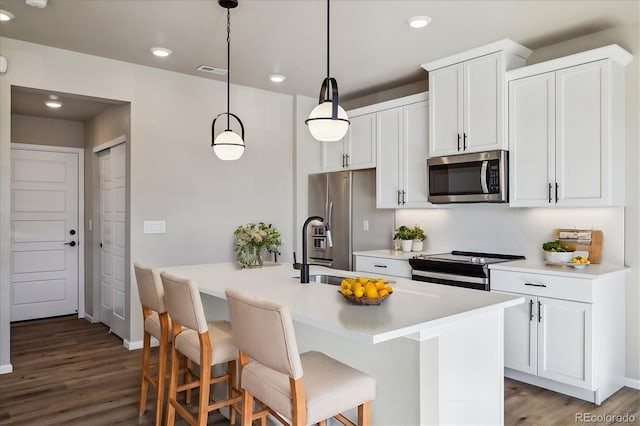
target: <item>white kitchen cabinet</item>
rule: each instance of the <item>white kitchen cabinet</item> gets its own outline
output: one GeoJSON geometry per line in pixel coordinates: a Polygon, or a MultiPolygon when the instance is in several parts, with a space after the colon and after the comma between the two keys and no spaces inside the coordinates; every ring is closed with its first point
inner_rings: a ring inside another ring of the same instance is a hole
{"type": "Polygon", "coordinates": [[[509,69],[523,66],[530,50],[509,40],[503,40],[495,43],[422,65],[429,73],[429,157],[495,150],[507,150],[507,142],[504,134],[504,72],[509,69]]]}
{"type": "Polygon", "coordinates": [[[632,56],[617,46],[602,48],[508,72],[508,108],[510,163],[510,205],[515,207],[590,206],[624,205],[624,81],[623,68],[632,56]]]}
{"type": "Polygon", "coordinates": [[[322,167],[323,171],[351,170],[376,167],[376,153],[375,112],[361,115],[350,116],[350,124],[348,132],[341,141],[333,142],[323,142],[323,163],[322,167]]]}
{"type": "Polygon", "coordinates": [[[591,351],[586,350],[591,347],[591,305],[584,303],[551,298],[546,298],[516,293],[508,293],[525,297],[525,304],[505,310],[505,367],[522,372],[581,387],[591,387],[591,351]]]}
{"type": "Polygon", "coordinates": [[[378,208],[418,208],[431,206],[427,201],[427,186],[426,163],[428,147],[428,101],[422,101],[382,111],[377,113],[378,154],[376,204],[378,208]]]}
{"type": "Polygon", "coordinates": [[[526,303],[505,310],[505,345],[504,354],[505,376],[593,402],[599,404],[624,385],[624,367],[625,323],[624,314],[625,272],[623,268],[608,268],[602,265],[590,265],[588,270],[570,270],[536,264],[527,261],[491,266],[490,278],[492,291],[523,296],[526,303]]]}
{"type": "Polygon", "coordinates": [[[407,259],[400,259],[388,258],[377,256],[355,255],[355,271],[373,274],[376,276],[382,275],[400,277],[411,278],[411,268],[407,259]]]}

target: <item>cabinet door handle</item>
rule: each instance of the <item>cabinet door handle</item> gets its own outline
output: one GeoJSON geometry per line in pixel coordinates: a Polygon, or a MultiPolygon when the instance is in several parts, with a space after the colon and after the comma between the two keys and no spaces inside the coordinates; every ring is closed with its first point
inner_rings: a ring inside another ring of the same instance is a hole
{"type": "Polygon", "coordinates": [[[552,201],[552,185],[550,182],[548,185],[548,202],[551,203],[552,201]]]}
{"type": "Polygon", "coordinates": [[[405,205],[406,201],[405,199],[406,193],[403,189],[402,194],[402,205],[405,205]]]}
{"type": "Polygon", "coordinates": [[[541,309],[541,305],[542,305],[540,301],[537,302],[538,306],[538,322],[540,323],[542,319],[541,309]]]}
{"type": "Polygon", "coordinates": [[[544,288],[548,287],[544,284],[529,283],[525,282],[524,285],[527,286],[542,287],[546,287],[544,288]]]}
{"type": "Polygon", "coordinates": [[[555,198],[556,204],[559,200],[559,195],[558,197],[559,191],[559,185],[556,181],[555,186],[555,198]]]}
{"type": "Polygon", "coordinates": [[[460,151],[460,144],[461,136],[458,132],[457,139],[457,151],[460,151]]]}
{"type": "Polygon", "coordinates": [[[343,168],[346,167],[347,167],[347,158],[346,154],[343,154],[343,168]]]}
{"type": "Polygon", "coordinates": [[[533,299],[530,299],[529,304],[529,311],[530,321],[533,321],[533,303],[534,305],[533,299]]]}
{"type": "Polygon", "coordinates": [[[465,131],[463,139],[463,150],[466,150],[467,149],[467,145],[466,140],[467,142],[467,136],[465,131]]]}
{"type": "Polygon", "coordinates": [[[349,158],[350,158],[349,154],[346,154],[345,157],[345,167],[348,167],[349,165],[349,158]]]}
{"type": "Polygon", "coordinates": [[[375,264],[374,263],[374,267],[379,268],[387,268],[387,265],[375,264]]]}
{"type": "Polygon", "coordinates": [[[401,192],[399,189],[397,192],[397,205],[400,205],[401,203],[401,198],[400,200],[401,192]]]}

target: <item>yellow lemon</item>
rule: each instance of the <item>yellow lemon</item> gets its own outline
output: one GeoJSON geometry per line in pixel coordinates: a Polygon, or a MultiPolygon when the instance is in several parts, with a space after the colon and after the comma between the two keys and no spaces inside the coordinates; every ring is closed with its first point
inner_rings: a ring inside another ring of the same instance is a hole
{"type": "Polygon", "coordinates": [[[350,283],[345,279],[341,281],[341,289],[351,289],[351,283],[350,283]]]}
{"type": "Polygon", "coordinates": [[[588,263],[588,259],[584,258],[583,257],[580,261],[581,264],[585,264],[588,263]]]}
{"type": "Polygon", "coordinates": [[[376,289],[374,288],[370,288],[368,289],[367,289],[365,294],[368,299],[374,299],[378,298],[378,293],[376,289]]]}
{"type": "Polygon", "coordinates": [[[358,298],[359,298],[363,297],[364,293],[364,290],[361,286],[359,289],[353,292],[353,295],[358,298]]]}
{"type": "Polygon", "coordinates": [[[375,283],[377,289],[380,290],[385,288],[385,283],[382,281],[377,281],[376,284],[375,283]]]}
{"type": "Polygon", "coordinates": [[[353,294],[352,290],[348,289],[345,289],[341,290],[341,293],[346,296],[351,296],[353,294]]]}
{"type": "Polygon", "coordinates": [[[371,290],[377,291],[377,289],[374,283],[370,282],[367,282],[365,285],[365,291],[367,291],[367,292],[371,290]]]}
{"type": "Polygon", "coordinates": [[[386,289],[388,293],[391,293],[393,290],[392,286],[388,285],[385,285],[385,291],[386,289]]]}
{"type": "Polygon", "coordinates": [[[363,277],[359,277],[358,279],[357,277],[357,281],[362,284],[366,284],[368,281],[368,279],[363,277]]]}
{"type": "Polygon", "coordinates": [[[379,297],[383,297],[389,294],[387,290],[386,289],[382,289],[378,291],[378,293],[379,297]]]}

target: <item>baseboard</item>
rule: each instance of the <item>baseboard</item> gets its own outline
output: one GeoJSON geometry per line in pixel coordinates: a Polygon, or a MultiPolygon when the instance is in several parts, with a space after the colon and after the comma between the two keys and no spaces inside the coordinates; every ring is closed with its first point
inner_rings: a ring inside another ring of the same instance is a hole
{"type": "Polygon", "coordinates": [[[8,374],[13,372],[13,368],[12,364],[6,364],[4,365],[0,365],[0,374],[8,374]]]}
{"type": "Polygon", "coordinates": [[[625,386],[628,387],[640,390],[640,381],[639,379],[625,378],[625,386]]]}
{"type": "Polygon", "coordinates": [[[84,318],[92,324],[93,324],[97,322],[97,320],[95,320],[93,316],[85,312],[84,314],[84,318]]]}
{"type": "Polygon", "coordinates": [[[130,341],[125,339],[124,341],[123,339],[123,345],[126,349],[131,350],[135,350],[142,349],[143,347],[143,342],[142,340],[136,341],[130,341]]]}

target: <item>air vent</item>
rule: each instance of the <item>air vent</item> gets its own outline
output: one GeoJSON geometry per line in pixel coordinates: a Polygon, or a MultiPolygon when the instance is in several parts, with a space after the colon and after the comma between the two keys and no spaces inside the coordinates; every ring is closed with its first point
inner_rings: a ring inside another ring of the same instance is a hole
{"type": "Polygon", "coordinates": [[[196,68],[196,70],[220,75],[226,75],[228,71],[227,69],[217,68],[212,66],[206,65],[200,65],[200,66],[196,68]]]}

